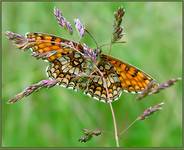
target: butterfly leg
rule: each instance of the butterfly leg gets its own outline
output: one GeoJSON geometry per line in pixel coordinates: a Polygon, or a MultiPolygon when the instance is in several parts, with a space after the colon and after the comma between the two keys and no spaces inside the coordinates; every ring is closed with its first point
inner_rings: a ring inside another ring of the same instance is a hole
{"type": "Polygon", "coordinates": [[[15,96],[9,100],[8,99],[8,103],[9,103],[11,104],[16,102],[20,100],[24,97],[26,97],[33,93],[34,92],[40,90],[42,88],[50,88],[54,86],[61,81],[57,79],[56,80],[52,79],[54,80],[41,80],[40,82],[33,84],[29,86],[21,92],[19,93],[15,96]]]}

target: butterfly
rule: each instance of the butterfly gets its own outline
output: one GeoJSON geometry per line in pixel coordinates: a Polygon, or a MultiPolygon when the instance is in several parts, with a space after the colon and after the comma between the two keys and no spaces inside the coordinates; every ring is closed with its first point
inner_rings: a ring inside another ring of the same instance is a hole
{"type": "Polygon", "coordinates": [[[9,39],[15,42],[15,43],[19,49],[32,49],[32,56],[33,56],[39,59],[40,58],[49,62],[49,65],[47,69],[47,74],[49,78],[54,79],[59,79],[59,84],[64,87],[69,88],[76,90],[82,90],[86,94],[100,101],[109,103],[114,101],[118,99],[121,95],[123,91],[133,93],[140,93],[145,90],[148,86],[154,79],[149,75],[145,73],[139,69],[129,64],[105,54],[104,54],[98,49],[92,49],[83,44],[68,40],[52,35],[44,33],[27,33],[25,36],[25,40],[21,46],[14,38],[9,39]]]}

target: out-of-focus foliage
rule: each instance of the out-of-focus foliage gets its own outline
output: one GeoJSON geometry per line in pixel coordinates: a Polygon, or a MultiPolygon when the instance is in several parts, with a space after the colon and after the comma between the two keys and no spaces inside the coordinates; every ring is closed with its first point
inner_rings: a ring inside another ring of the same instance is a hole
{"type": "MultiPolygon", "coordinates": [[[[125,15],[122,23],[124,27],[125,38],[128,43],[113,45],[111,55],[136,66],[153,76],[157,80],[162,82],[174,77],[181,77],[182,71],[182,38],[181,3],[150,3],[152,2],[144,3],[131,3],[69,2],[60,3],[22,2],[17,2],[13,3],[3,2],[2,7],[2,39],[3,45],[2,54],[3,68],[2,72],[3,78],[2,90],[3,108],[3,146],[14,147],[98,147],[116,146],[113,135],[113,124],[109,105],[97,101],[79,92],[78,93],[61,87],[56,87],[49,89],[44,89],[22,100],[21,102],[11,105],[6,104],[7,100],[19,92],[27,86],[46,78],[45,69],[48,63],[31,57],[31,52],[23,52],[15,48],[5,37],[4,33],[8,30],[22,34],[29,32],[43,32],[57,35],[69,39],[79,41],[79,37],[77,32],[72,36],[69,34],[58,25],[53,13],[54,6],[61,9],[66,19],[72,23],[74,18],[78,18],[84,23],[87,30],[93,34],[99,45],[110,42],[112,30],[114,11],[120,6],[126,9],[125,15]],[[81,143],[77,140],[81,137],[81,129],[86,128],[92,129],[98,128],[104,131],[101,136],[95,137],[86,143],[81,143]]],[[[147,120],[138,122],[124,134],[120,140],[120,145],[124,147],[177,147],[182,145],[182,86],[180,82],[170,88],[155,95],[149,96],[141,101],[135,101],[135,95],[123,93],[120,99],[113,103],[117,119],[119,129],[123,129],[131,123],[145,108],[163,101],[165,104],[162,111],[156,113],[147,120]]],[[[96,47],[93,41],[87,35],[83,40],[89,47],[96,47]]],[[[103,52],[108,53],[108,47],[103,47],[103,52]]]]}

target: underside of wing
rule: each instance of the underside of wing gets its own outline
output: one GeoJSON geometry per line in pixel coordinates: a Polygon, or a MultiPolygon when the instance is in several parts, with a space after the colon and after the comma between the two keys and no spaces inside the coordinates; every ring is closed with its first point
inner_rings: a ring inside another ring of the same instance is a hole
{"type": "Polygon", "coordinates": [[[80,90],[84,91],[84,93],[100,101],[109,103],[117,99],[118,99],[122,92],[121,84],[119,79],[118,76],[114,70],[113,66],[109,63],[104,61],[101,61],[97,66],[99,70],[103,75],[104,81],[101,76],[88,62],[81,54],[76,52],[72,52],[72,53],[66,56],[64,56],[59,59],[54,60],[50,65],[47,70],[48,76],[53,79],[59,79],[60,83],[59,84],[67,88],[70,88],[76,90],[80,90]],[[105,84],[104,82],[105,79],[105,84]]]}
{"type": "Polygon", "coordinates": [[[93,73],[91,77],[89,77],[89,82],[86,90],[85,91],[86,94],[100,101],[109,103],[114,101],[118,99],[121,95],[122,91],[121,84],[117,74],[116,73],[113,66],[108,62],[102,60],[97,64],[98,72],[97,70],[93,73]],[[103,77],[102,75],[103,73],[103,77]],[[102,73],[99,73],[100,72],[102,73]]]}
{"type": "Polygon", "coordinates": [[[82,87],[79,87],[83,84],[78,84],[80,83],[79,80],[80,76],[84,71],[84,70],[83,66],[85,65],[85,61],[80,53],[75,52],[71,52],[69,55],[65,55],[59,59],[56,59],[50,63],[50,65],[47,69],[48,77],[52,78],[53,79],[59,79],[60,81],[60,83],[59,84],[63,86],[63,87],[75,89],[81,88],[82,90],[82,87]]]}
{"type": "Polygon", "coordinates": [[[147,88],[151,81],[155,80],[150,76],[139,69],[133,66],[123,62],[117,59],[110,56],[104,55],[106,54],[101,54],[101,57],[105,60],[112,64],[113,65],[115,70],[119,77],[119,79],[121,82],[121,86],[123,90],[128,92],[135,93],[140,93],[147,88]]]}

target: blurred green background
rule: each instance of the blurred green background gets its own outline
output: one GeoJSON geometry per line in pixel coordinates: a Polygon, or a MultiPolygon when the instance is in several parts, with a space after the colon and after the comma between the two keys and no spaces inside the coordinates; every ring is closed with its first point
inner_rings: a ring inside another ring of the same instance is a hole
{"type": "MultiPolygon", "coordinates": [[[[45,69],[48,63],[41,60],[37,60],[30,56],[31,52],[24,52],[17,49],[4,37],[4,32],[8,30],[22,34],[29,32],[43,32],[57,35],[69,39],[79,41],[79,37],[76,32],[72,37],[64,30],[59,27],[53,13],[54,6],[61,9],[65,17],[72,23],[74,18],[79,18],[85,25],[88,30],[93,34],[99,45],[109,42],[111,37],[114,11],[120,6],[126,8],[126,13],[123,19],[124,30],[126,34],[125,38],[128,43],[113,45],[111,55],[136,66],[153,76],[157,81],[162,82],[175,77],[181,77],[182,73],[182,7],[181,2],[138,3],[84,2],[43,3],[39,2],[17,2],[13,3],[3,2],[2,7],[2,31],[3,51],[2,55],[3,65],[3,82],[2,86],[3,106],[3,146],[10,147],[115,147],[112,118],[109,105],[104,103],[99,102],[87,96],[62,87],[56,87],[49,89],[43,89],[15,104],[11,105],[6,104],[7,100],[19,92],[27,86],[46,78],[45,69]],[[104,131],[102,135],[94,138],[86,143],[80,143],[78,140],[82,134],[82,128],[87,128],[92,129],[99,128],[104,131]]],[[[136,101],[134,94],[123,93],[120,99],[113,103],[118,124],[119,131],[126,128],[145,108],[163,101],[165,104],[163,110],[153,115],[144,121],[139,121],[120,138],[120,146],[125,147],[177,147],[182,146],[182,84],[180,82],[170,88],[160,93],[146,98],[141,101],[136,101]]],[[[83,40],[88,46],[95,47],[94,43],[87,35],[83,40]]],[[[102,52],[107,53],[109,48],[104,47],[102,52]]]]}

